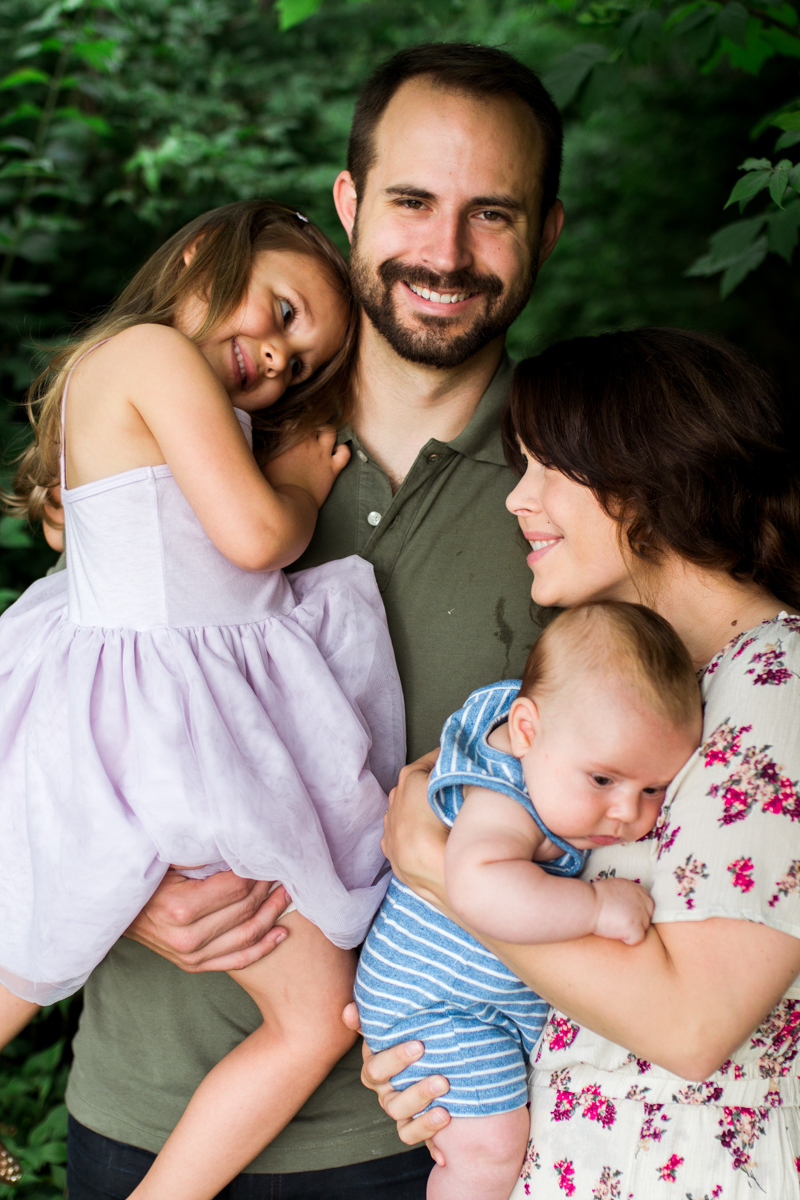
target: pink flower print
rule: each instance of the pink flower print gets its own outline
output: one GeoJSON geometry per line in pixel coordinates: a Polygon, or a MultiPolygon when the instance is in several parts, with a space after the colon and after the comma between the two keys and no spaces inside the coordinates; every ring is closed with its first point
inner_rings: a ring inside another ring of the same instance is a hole
{"type": "Polygon", "coordinates": [[[591,1120],[596,1121],[604,1128],[609,1128],[613,1125],[616,1118],[616,1110],[611,1100],[603,1096],[599,1085],[591,1084],[583,1088],[578,1099],[582,1109],[582,1116],[591,1120]]]}
{"type": "Polygon", "coordinates": [[[567,1090],[559,1090],[556,1094],[556,1101],[551,1114],[552,1119],[557,1122],[571,1119],[577,1106],[578,1098],[576,1094],[567,1090]]]}
{"type": "Polygon", "coordinates": [[[721,1086],[710,1081],[701,1082],[688,1084],[671,1097],[673,1102],[688,1105],[702,1105],[716,1103],[722,1098],[723,1090],[721,1086]]]}
{"type": "Polygon", "coordinates": [[[558,1186],[569,1197],[573,1196],[576,1190],[574,1182],[574,1167],[572,1161],[563,1159],[554,1164],[554,1168],[558,1175],[558,1186]]]}
{"type": "Polygon", "coordinates": [[[753,873],[754,867],[751,857],[736,859],[728,865],[727,870],[733,877],[732,882],[733,886],[740,889],[744,893],[749,892],[754,886],[753,873]]]}
{"type": "Polygon", "coordinates": [[[800,1173],[800,1157],[799,1157],[795,1159],[795,1167],[799,1175],[800,1173]]]}
{"type": "Polygon", "coordinates": [[[701,1197],[695,1198],[693,1193],[686,1193],[686,1200],[717,1200],[722,1194],[723,1189],[721,1185],[717,1184],[712,1190],[710,1194],[706,1193],[701,1197]]]}
{"type": "Polygon", "coordinates": [[[800,894],[800,860],[792,860],[792,861],[785,875],[780,878],[776,883],[777,892],[769,899],[769,906],[774,907],[782,897],[786,897],[792,894],[800,894]]]}
{"type": "Polygon", "coordinates": [[[659,846],[657,856],[659,860],[662,855],[670,851],[674,845],[677,837],[681,830],[681,826],[679,825],[673,828],[666,826],[661,837],[659,839],[659,846]]]}
{"type": "Polygon", "coordinates": [[[794,673],[785,666],[780,660],[786,656],[780,641],[776,644],[767,644],[764,651],[757,652],[750,659],[751,664],[760,664],[760,668],[751,665],[745,673],[754,677],[753,682],[760,685],[780,685],[791,679],[794,673]]]}
{"type": "Polygon", "coordinates": [[[531,1195],[530,1183],[534,1170],[541,1170],[541,1163],[539,1153],[535,1148],[532,1140],[529,1140],[527,1146],[520,1173],[520,1178],[524,1185],[524,1190],[526,1195],[531,1195]]]}
{"type": "Polygon", "coordinates": [[[652,1068],[652,1064],[648,1061],[643,1059],[638,1058],[635,1060],[639,1074],[644,1074],[649,1072],[652,1068]]]}
{"type": "Polygon", "coordinates": [[[611,1166],[603,1166],[600,1178],[592,1191],[592,1200],[618,1200],[621,1196],[621,1185],[620,1180],[622,1172],[618,1170],[612,1172],[611,1166]]]}
{"type": "Polygon", "coordinates": [[[741,739],[744,733],[751,731],[752,726],[743,726],[737,729],[728,720],[721,724],[711,735],[701,748],[704,759],[705,766],[709,767],[717,763],[725,765],[735,756],[740,753],[741,739]]]}
{"type": "Polygon", "coordinates": [[[553,1012],[548,1024],[545,1035],[549,1049],[555,1051],[566,1049],[572,1044],[580,1031],[580,1027],[574,1022],[553,1012]]]}
{"type": "MultiPolygon", "coordinates": [[[[758,1062],[759,1075],[763,1078],[773,1080],[787,1075],[793,1067],[800,1048],[800,1001],[793,999],[783,999],[771,1012],[750,1039],[750,1048],[763,1050],[758,1062]]],[[[775,1101],[768,1095],[768,1104],[775,1107],[775,1101]]]]}
{"type": "Polygon", "coordinates": [[[651,1144],[660,1142],[666,1131],[665,1126],[671,1119],[662,1112],[663,1104],[659,1103],[649,1103],[645,1101],[643,1105],[645,1115],[645,1119],[640,1129],[639,1140],[640,1148],[648,1150],[651,1144]]]}
{"type": "MultiPolygon", "coordinates": [[[[747,648],[755,642],[756,638],[751,636],[745,639],[735,652],[733,653],[732,658],[735,659],[741,656],[747,648]]],[[[733,639],[729,646],[734,645],[737,639],[733,639]]]]}
{"type": "Polygon", "coordinates": [[[724,1148],[728,1150],[733,1160],[732,1165],[734,1170],[742,1170],[751,1180],[755,1181],[751,1153],[759,1137],[764,1134],[769,1112],[768,1108],[755,1109],[725,1106],[718,1123],[722,1130],[716,1137],[724,1148]]]}
{"type": "Polygon", "coordinates": [[[727,779],[710,787],[708,794],[713,797],[721,797],[723,804],[723,813],[717,820],[724,826],[743,819],[748,815],[756,804],[761,804],[762,811],[789,816],[790,820],[800,820],[800,786],[781,774],[782,768],[768,755],[769,745],[764,745],[759,749],[750,745],[742,753],[740,748],[736,753],[741,755],[741,760],[733,769],[727,779]]]}
{"type": "Polygon", "coordinates": [[[645,1100],[646,1096],[651,1090],[649,1087],[643,1087],[638,1084],[633,1084],[628,1090],[625,1095],[625,1100],[632,1100],[641,1102],[645,1100]]]}
{"type": "Polygon", "coordinates": [[[763,811],[788,816],[792,821],[800,819],[800,795],[798,791],[798,784],[785,777],[781,777],[778,782],[778,786],[774,795],[762,805],[763,811]]]}
{"type": "Polygon", "coordinates": [[[696,859],[690,853],[682,865],[678,866],[673,872],[675,880],[676,878],[678,895],[684,899],[687,909],[694,909],[694,896],[697,884],[703,879],[708,879],[708,874],[705,864],[696,859]]]}
{"type": "Polygon", "coordinates": [[[677,1169],[684,1163],[684,1159],[676,1154],[672,1154],[668,1161],[660,1167],[656,1169],[659,1176],[663,1181],[675,1182],[677,1169]]]}

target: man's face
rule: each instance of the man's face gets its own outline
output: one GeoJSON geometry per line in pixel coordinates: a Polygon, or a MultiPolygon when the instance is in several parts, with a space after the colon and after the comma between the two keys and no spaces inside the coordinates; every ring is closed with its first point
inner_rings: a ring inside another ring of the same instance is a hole
{"type": "Polygon", "coordinates": [[[424,77],[406,82],[393,97],[375,131],[375,160],[368,173],[352,230],[351,268],[354,290],[372,324],[401,358],[442,369],[458,366],[506,331],[528,300],[539,262],[541,138],[528,108],[514,96],[472,97],[433,87],[424,77]]]}

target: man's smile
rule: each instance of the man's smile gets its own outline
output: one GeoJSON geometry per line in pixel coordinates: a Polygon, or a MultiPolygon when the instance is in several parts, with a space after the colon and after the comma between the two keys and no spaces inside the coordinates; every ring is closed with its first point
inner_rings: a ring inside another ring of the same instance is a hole
{"type": "Polygon", "coordinates": [[[440,313],[450,315],[464,311],[472,301],[480,297],[481,292],[451,291],[444,291],[440,292],[402,280],[406,294],[410,293],[413,298],[412,302],[414,307],[426,312],[440,313]]]}

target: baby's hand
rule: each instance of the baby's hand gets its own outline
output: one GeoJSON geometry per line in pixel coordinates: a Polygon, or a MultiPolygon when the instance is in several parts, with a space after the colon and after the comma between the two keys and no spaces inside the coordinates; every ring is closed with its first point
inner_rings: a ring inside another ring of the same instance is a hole
{"type": "Polygon", "coordinates": [[[641,885],[630,880],[619,878],[609,878],[593,881],[591,885],[595,891],[598,905],[597,918],[594,932],[599,936],[622,941],[629,945],[635,945],[643,940],[654,910],[654,902],[648,893],[641,885]]]}
{"type": "Polygon", "coordinates": [[[307,437],[290,449],[270,461],[264,469],[265,477],[274,488],[284,485],[292,485],[302,488],[314,498],[318,508],[325,502],[337,476],[347,463],[350,456],[349,448],[345,445],[335,446],[336,432],[332,427],[326,426],[307,437]]]}

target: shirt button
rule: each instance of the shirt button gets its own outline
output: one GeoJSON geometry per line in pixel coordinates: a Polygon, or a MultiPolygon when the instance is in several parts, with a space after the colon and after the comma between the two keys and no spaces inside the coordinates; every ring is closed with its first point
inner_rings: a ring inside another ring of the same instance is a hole
{"type": "Polygon", "coordinates": [[[429,456],[429,462],[433,462],[437,461],[439,457],[439,453],[431,453],[429,456]]]}
{"type": "Polygon", "coordinates": [[[368,523],[372,526],[377,526],[380,522],[382,518],[380,513],[376,511],[373,511],[368,514],[367,519],[368,523]]]}
{"type": "Polygon", "coordinates": [[[356,454],[357,458],[363,463],[368,463],[368,458],[362,449],[357,449],[356,454]]]}

